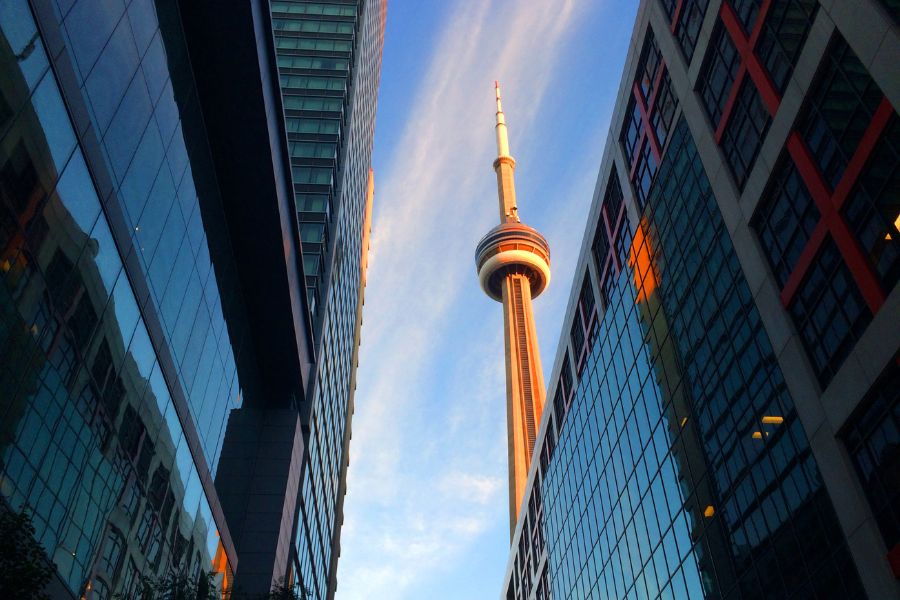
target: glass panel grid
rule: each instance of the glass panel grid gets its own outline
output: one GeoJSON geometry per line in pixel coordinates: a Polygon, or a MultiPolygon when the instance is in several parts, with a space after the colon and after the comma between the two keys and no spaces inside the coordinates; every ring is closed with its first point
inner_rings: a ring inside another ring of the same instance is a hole
{"type": "Polygon", "coordinates": [[[807,99],[807,105],[797,127],[813,156],[826,181],[833,189],[840,180],[864,133],[882,99],[883,95],[862,64],[843,39],[838,36],[829,49],[820,69],[820,73],[807,99]]]}
{"type": "Polygon", "coordinates": [[[894,114],[844,205],[842,211],[877,274],[886,293],[890,293],[900,279],[900,117],[894,114]]]}
{"type": "Polygon", "coordinates": [[[617,281],[577,385],[574,399],[541,487],[553,599],[600,597],[619,598],[787,597],[803,592],[857,598],[863,593],[801,427],[741,272],[684,121],[677,127],[638,231],[626,244],[629,259],[617,281]],[[760,419],[770,413],[784,417],[780,425],[767,430],[760,419]]]}
{"type": "Polygon", "coordinates": [[[895,549],[900,542],[900,477],[896,476],[900,464],[900,390],[900,357],[894,357],[849,420],[841,436],[859,477],[861,487],[865,493],[888,551],[895,549]]]}
{"type": "Polygon", "coordinates": [[[792,161],[787,157],[783,157],[768,188],[763,195],[754,223],[762,248],[780,286],[785,285],[820,218],[820,214],[792,161]]]}
{"type": "Polygon", "coordinates": [[[789,309],[820,383],[824,390],[872,319],[872,314],[865,303],[833,241],[829,238],[825,242],[806,274],[789,309]]]}
{"type": "Polygon", "coordinates": [[[721,145],[728,165],[739,189],[743,189],[757,156],[772,119],[761,98],[751,78],[745,77],[742,83],[721,140],[721,145]]]}

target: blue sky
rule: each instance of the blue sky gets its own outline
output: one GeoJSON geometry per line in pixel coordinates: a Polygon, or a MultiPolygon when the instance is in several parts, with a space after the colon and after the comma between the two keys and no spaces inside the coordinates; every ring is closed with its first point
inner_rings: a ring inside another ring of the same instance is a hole
{"type": "Polygon", "coordinates": [[[517,197],[522,220],[543,232],[551,245],[553,278],[549,288],[534,304],[546,377],[550,375],[570,286],[635,15],[638,0],[389,0],[374,157],[376,196],[360,360],[337,593],[338,599],[498,599],[508,555],[505,389],[501,308],[479,290],[472,257],[477,242],[498,220],[496,185],[491,163],[495,155],[493,79],[501,80],[512,153],[517,159],[517,197]]]}

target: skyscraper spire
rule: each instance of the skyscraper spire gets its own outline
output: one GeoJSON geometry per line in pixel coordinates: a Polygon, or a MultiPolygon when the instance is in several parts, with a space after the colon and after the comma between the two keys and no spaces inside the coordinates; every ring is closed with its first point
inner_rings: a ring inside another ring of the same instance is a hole
{"type": "Polygon", "coordinates": [[[522,502],[545,398],[544,383],[531,299],[540,295],[550,280],[549,246],[543,236],[534,229],[520,222],[515,197],[514,175],[515,161],[510,155],[505,118],[502,108],[499,83],[495,82],[496,102],[496,132],[498,155],[493,164],[497,179],[501,223],[487,234],[479,243],[476,250],[476,265],[483,292],[503,305],[506,374],[509,483],[510,535],[514,532],[522,502]]]}

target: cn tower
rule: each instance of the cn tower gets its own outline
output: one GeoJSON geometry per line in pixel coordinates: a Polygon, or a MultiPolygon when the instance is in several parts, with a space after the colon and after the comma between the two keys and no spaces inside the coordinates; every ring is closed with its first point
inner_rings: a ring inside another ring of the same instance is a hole
{"type": "Polygon", "coordinates": [[[548,242],[538,231],[522,223],[519,217],[514,184],[515,161],[509,152],[508,136],[501,100],[499,84],[495,81],[496,101],[496,136],[498,155],[493,164],[497,179],[500,216],[500,224],[489,231],[478,244],[476,251],[476,265],[481,288],[488,296],[503,304],[506,375],[509,483],[510,535],[514,533],[523,497],[545,399],[545,388],[531,300],[540,295],[550,281],[550,256],[548,242]]]}

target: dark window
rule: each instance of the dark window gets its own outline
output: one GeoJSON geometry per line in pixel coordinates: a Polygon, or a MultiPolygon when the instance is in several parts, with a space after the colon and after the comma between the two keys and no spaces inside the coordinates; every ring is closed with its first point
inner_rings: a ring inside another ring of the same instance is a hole
{"type": "Polygon", "coordinates": [[[776,88],[783,93],[788,80],[796,63],[805,40],[814,19],[818,5],[817,0],[776,0],[772,3],[762,27],[755,51],[760,60],[768,71],[776,88]]]}
{"type": "Polygon", "coordinates": [[[750,78],[746,76],[742,84],[721,140],[721,144],[725,157],[739,189],[743,189],[744,185],[757,156],[765,134],[771,122],[770,115],[760,98],[758,91],[750,78]]]}
{"type": "Polygon", "coordinates": [[[762,4],[762,0],[731,0],[731,4],[748,38],[752,30],[762,4]]]}
{"type": "Polygon", "coordinates": [[[677,99],[671,87],[671,81],[668,72],[665,72],[662,77],[661,85],[654,103],[653,112],[650,118],[660,149],[663,149],[674,118],[677,107],[677,99]]]}
{"type": "Polygon", "coordinates": [[[643,207],[649,194],[650,188],[657,171],[657,161],[650,148],[649,140],[643,144],[637,163],[634,184],[636,194],[639,202],[639,206],[643,207]]]}
{"type": "Polygon", "coordinates": [[[819,220],[820,214],[792,161],[785,156],[778,168],[769,187],[764,194],[754,224],[765,254],[780,286],[784,286],[819,220]]]}
{"type": "Polygon", "coordinates": [[[601,213],[597,226],[592,247],[592,251],[597,265],[597,269],[602,277],[603,270],[610,248],[610,244],[605,222],[601,213]]]}
{"type": "Polygon", "coordinates": [[[576,357],[580,356],[584,347],[584,342],[585,338],[584,331],[584,326],[580,312],[576,310],[570,331],[572,345],[576,357]]]}
{"type": "Polygon", "coordinates": [[[900,24],[900,0],[880,0],[882,6],[883,6],[895,23],[900,24]]]}
{"type": "Polygon", "coordinates": [[[611,227],[614,227],[619,213],[623,203],[623,196],[615,167],[611,172],[609,181],[607,187],[603,204],[611,227]]]}
{"type": "Polygon", "coordinates": [[[564,386],[564,391],[566,395],[567,403],[573,392],[573,381],[568,354],[564,355],[563,365],[561,371],[561,380],[564,386]]]}
{"type": "Polygon", "coordinates": [[[588,322],[593,314],[595,306],[595,300],[589,274],[586,274],[581,290],[579,300],[580,307],[586,322],[588,322]]]}
{"type": "Polygon", "coordinates": [[[124,539],[115,529],[111,528],[107,532],[106,539],[97,564],[98,569],[111,577],[115,577],[119,565],[123,554],[124,544],[124,539]]]}
{"type": "Polygon", "coordinates": [[[864,251],[868,256],[885,290],[889,293],[900,278],[900,118],[894,116],[870,157],[865,168],[843,207],[843,211],[851,228],[855,233],[864,251]]]}
{"type": "Polygon", "coordinates": [[[669,20],[671,20],[678,2],[677,0],[661,0],[662,5],[665,12],[669,20]]]}
{"type": "Polygon", "coordinates": [[[719,22],[711,40],[700,79],[700,85],[699,92],[705,108],[714,128],[718,126],[741,62],[740,56],[725,27],[719,22]]]}
{"type": "Polygon", "coordinates": [[[660,70],[663,65],[661,55],[652,31],[648,29],[637,71],[636,79],[644,99],[648,102],[653,94],[655,83],[660,70]]]}
{"type": "Polygon", "coordinates": [[[691,61],[708,4],[708,0],[683,0],[681,12],[679,16],[678,25],[675,33],[682,51],[685,56],[688,63],[691,61]]]}
{"type": "Polygon", "coordinates": [[[843,436],[848,452],[853,462],[888,550],[895,550],[900,542],[900,358],[894,358],[849,420],[843,436]]]}
{"type": "Polygon", "coordinates": [[[819,169],[832,188],[836,186],[883,97],[882,92],[873,81],[865,68],[843,39],[838,37],[829,50],[820,70],[819,76],[810,94],[806,110],[798,125],[798,129],[814,157],[819,169]]]}
{"type": "Polygon", "coordinates": [[[642,123],[640,109],[635,99],[632,95],[627,112],[628,117],[623,128],[621,136],[621,140],[626,158],[630,167],[633,164],[637,145],[640,139],[642,128],[642,123]]]}
{"type": "Polygon", "coordinates": [[[827,386],[871,320],[872,315],[859,292],[833,241],[828,239],[824,243],[800,286],[789,310],[823,389],[827,386]]]}

